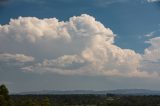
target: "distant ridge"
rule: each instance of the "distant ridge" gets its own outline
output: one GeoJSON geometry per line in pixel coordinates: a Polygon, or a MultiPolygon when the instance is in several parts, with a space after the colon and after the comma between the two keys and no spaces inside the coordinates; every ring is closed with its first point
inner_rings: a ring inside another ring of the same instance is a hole
{"type": "Polygon", "coordinates": [[[145,89],[119,89],[115,90],[111,90],[107,92],[109,93],[114,94],[129,95],[160,95],[160,91],[157,91],[145,89]]]}
{"type": "Polygon", "coordinates": [[[86,90],[65,90],[67,91],[63,90],[65,91],[53,90],[45,90],[39,91],[25,92],[17,93],[17,95],[33,95],[31,94],[36,95],[46,95],[44,94],[51,95],[60,95],[75,94],[97,94],[102,95],[109,94],[124,95],[159,95],[160,97],[160,91],[156,91],[144,89],[119,89],[115,90],[102,91],[86,90]]]}

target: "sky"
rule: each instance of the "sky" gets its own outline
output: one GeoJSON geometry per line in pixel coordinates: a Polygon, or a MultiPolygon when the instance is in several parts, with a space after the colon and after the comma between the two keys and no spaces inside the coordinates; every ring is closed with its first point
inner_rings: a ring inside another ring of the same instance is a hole
{"type": "Polygon", "coordinates": [[[0,0],[0,84],[6,84],[11,93],[31,91],[48,90],[100,90],[123,89],[143,89],[160,90],[160,12],[160,0],[0,0]]]}

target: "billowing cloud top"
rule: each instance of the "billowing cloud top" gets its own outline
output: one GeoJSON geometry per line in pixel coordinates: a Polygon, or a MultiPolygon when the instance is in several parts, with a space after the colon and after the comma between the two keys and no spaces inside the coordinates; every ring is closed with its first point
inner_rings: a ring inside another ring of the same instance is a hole
{"type": "Polygon", "coordinates": [[[38,42],[41,40],[53,39],[51,40],[59,39],[70,40],[76,37],[82,37],[93,36],[97,34],[100,34],[111,42],[113,42],[113,34],[111,30],[110,29],[106,29],[101,23],[97,22],[96,22],[94,18],[84,14],[80,16],[82,17],[74,17],[70,18],[69,22],[59,22],[56,18],[48,19],[41,19],[43,20],[33,17],[19,17],[17,20],[11,19],[9,25],[0,26],[1,37],[2,36],[7,36],[14,39],[14,40],[21,41],[28,41],[34,43],[34,42],[38,42]]]}
{"type": "Polygon", "coordinates": [[[44,72],[56,73],[66,75],[95,75],[112,76],[135,77],[147,77],[158,76],[157,71],[151,72],[146,71],[143,67],[147,64],[144,60],[158,59],[151,54],[157,54],[156,50],[160,47],[155,43],[158,38],[152,39],[150,40],[151,46],[145,50],[145,54],[141,55],[132,50],[128,49],[123,49],[114,44],[114,38],[115,36],[111,29],[107,28],[102,24],[100,22],[96,21],[94,17],[84,14],[83,15],[71,17],[69,21],[63,22],[64,21],[59,22],[56,18],[44,19],[39,19],[35,17],[20,17],[17,19],[11,19],[8,25],[0,25],[0,51],[4,51],[0,56],[0,60],[6,60],[10,63],[10,60],[15,60],[21,62],[28,62],[25,66],[20,67],[22,70],[39,73],[46,73],[44,72]],[[35,62],[30,65],[29,62],[35,62]]]}

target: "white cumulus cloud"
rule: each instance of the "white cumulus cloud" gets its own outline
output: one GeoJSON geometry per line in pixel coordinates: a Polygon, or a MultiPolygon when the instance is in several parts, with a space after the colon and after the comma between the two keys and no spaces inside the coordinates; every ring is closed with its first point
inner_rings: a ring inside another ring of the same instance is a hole
{"type": "Polygon", "coordinates": [[[148,41],[147,42],[151,44],[148,48],[145,49],[143,57],[142,66],[142,70],[144,70],[150,72],[150,73],[155,72],[160,73],[159,71],[160,69],[160,37],[157,37],[153,38],[148,41]]]}
{"type": "MultiPolygon", "coordinates": [[[[20,17],[17,19],[11,19],[8,25],[0,25],[0,51],[8,53],[14,53],[17,55],[9,54],[1,54],[0,59],[13,60],[13,59],[22,62],[32,61],[35,60],[34,65],[26,65],[20,68],[26,71],[36,72],[39,73],[43,73],[47,72],[56,73],[66,75],[97,75],[112,76],[135,77],[145,77],[156,76],[156,73],[150,73],[144,70],[139,70],[141,65],[141,61],[143,61],[147,54],[145,52],[144,56],[130,49],[123,49],[114,44],[114,38],[115,36],[111,29],[107,28],[101,23],[97,21],[94,17],[84,14],[80,16],[74,16],[69,19],[69,21],[64,22],[59,20],[55,18],[51,18],[39,19],[35,17],[20,17]],[[30,57],[21,54],[28,54],[33,57],[30,57]]],[[[154,47],[151,47],[145,50],[148,51],[152,49],[154,47]]],[[[151,45],[156,45],[155,43],[151,45]]]]}

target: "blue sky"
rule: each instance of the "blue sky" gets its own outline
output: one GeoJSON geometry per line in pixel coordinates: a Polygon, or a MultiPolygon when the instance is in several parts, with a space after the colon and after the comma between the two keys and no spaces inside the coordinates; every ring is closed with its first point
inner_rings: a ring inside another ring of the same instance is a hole
{"type": "Polygon", "coordinates": [[[160,4],[156,2],[154,3],[147,3],[147,1],[143,0],[133,0],[135,1],[129,0],[90,0],[67,0],[69,1],[61,0],[49,0],[45,1],[43,0],[39,1],[35,0],[13,0],[9,1],[5,0],[7,1],[1,5],[1,18],[0,23],[3,24],[7,24],[11,18],[16,18],[20,16],[29,17],[27,16],[42,18],[48,18],[55,17],[60,20],[68,20],[70,17],[83,14],[88,14],[94,17],[106,26],[112,29],[118,36],[116,39],[117,40],[117,44],[124,48],[131,48],[137,51],[138,52],[143,52],[144,48],[149,45],[143,44],[146,39],[143,35],[155,31],[160,32],[156,31],[160,28],[159,23],[160,13],[159,15],[160,4]]]}
{"type": "Polygon", "coordinates": [[[0,37],[2,36],[0,43],[0,83],[6,83],[12,92],[30,91],[34,90],[55,89],[65,90],[66,89],[84,89],[103,90],[108,89],[133,88],[160,89],[159,83],[159,63],[160,65],[159,49],[160,21],[160,4],[159,0],[153,1],[155,0],[2,0],[0,3],[0,37]],[[56,29],[48,29],[43,36],[47,38],[52,35],[51,41],[41,40],[39,41],[39,35],[31,28],[41,28],[42,32],[48,26],[42,22],[46,22],[44,18],[53,19],[48,24],[53,22],[53,26],[58,23],[53,18],[59,20],[57,27],[63,29],[65,27],[68,32],[66,37],[66,33],[61,31],[53,37],[54,33],[48,32],[56,29]],[[99,35],[91,33],[95,31],[96,29],[103,39],[104,36],[113,41],[107,41],[109,45],[102,45],[97,37],[99,35]],[[75,22],[75,26],[72,27],[80,28],[79,32],[73,31],[75,32],[70,31],[70,24],[75,22]],[[59,36],[65,36],[65,39],[70,40],[70,36],[72,41],[63,41],[59,40],[59,36]],[[100,58],[104,58],[104,63],[98,64],[100,58]],[[92,72],[88,68],[94,68],[94,66],[99,67],[92,72]],[[35,24],[40,22],[42,26],[36,27],[35,24]],[[94,46],[103,47],[104,50],[98,49],[94,46]],[[104,51],[105,57],[98,56],[99,54],[103,54],[104,51]],[[111,59],[107,57],[110,56],[109,51],[111,51],[111,59]],[[94,38],[89,36],[93,34],[94,38]],[[16,20],[9,21],[14,18],[16,20]],[[26,26],[22,24],[26,22],[26,26]],[[16,41],[20,39],[24,41],[16,41]],[[86,72],[79,70],[87,70],[86,72]],[[156,75],[156,79],[152,77],[156,75]],[[31,18],[36,17],[36,20],[31,18]],[[109,34],[113,35],[111,38],[109,34]],[[72,42],[69,44],[65,42],[72,42]],[[75,20],[73,16],[76,16],[75,20]],[[26,19],[22,17],[28,17],[26,19]],[[80,37],[74,37],[75,35],[80,37]],[[126,51],[127,48],[130,51],[126,51]],[[91,57],[90,54],[94,54],[91,57]],[[32,27],[29,25],[33,24],[32,27]],[[64,66],[59,65],[60,63],[64,66]],[[100,28],[96,26],[97,24],[100,28]],[[64,61],[68,63],[63,63],[64,61]]]}

